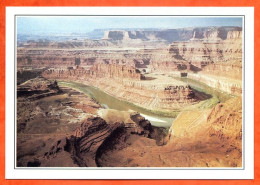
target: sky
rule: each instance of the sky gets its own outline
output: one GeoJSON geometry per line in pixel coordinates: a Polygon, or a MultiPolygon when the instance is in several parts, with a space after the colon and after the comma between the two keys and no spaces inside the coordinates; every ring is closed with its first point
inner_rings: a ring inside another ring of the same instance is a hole
{"type": "Polygon", "coordinates": [[[242,27],[242,17],[200,17],[194,16],[190,17],[168,16],[18,16],[17,19],[17,34],[33,34],[68,33],[85,33],[93,31],[94,29],[129,28],[176,28],[195,27],[218,26],[237,26],[242,27]]]}

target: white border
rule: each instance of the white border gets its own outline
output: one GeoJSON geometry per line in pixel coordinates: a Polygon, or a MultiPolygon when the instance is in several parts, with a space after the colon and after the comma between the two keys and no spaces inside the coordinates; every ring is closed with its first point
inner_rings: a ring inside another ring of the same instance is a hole
{"type": "Polygon", "coordinates": [[[5,149],[6,155],[5,171],[6,175],[6,179],[253,179],[254,177],[254,8],[252,7],[7,7],[6,10],[6,110],[6,129],[5,133],[6,141],[5,149]],[[244,105],[245,115],[245,140],[243,147],[247,147],[244,151],[245,159],[243,169],[227,168],[213,168],[209,169],[201,168],[151,168],[142,168],[137,170],[137,168],[61,168],[18,168],[14,169],[15,164],[14,157],[15,130],[14,125],[15,118],[14,115],[14,97],[16,92],[14,88],[14,74],[15,64],[14,66],[15,56],[14,20],[16,14],[36,15],[56,14],[71,15],[96,15],[100,14],[105,15],[191,15],[245,15],[245,21],[246,25],[244,29],[246,38],[245,43],[245,74],[244,78],[246,81],[244,89],[246,89],[244,99],[246,100],[244,105]]]}

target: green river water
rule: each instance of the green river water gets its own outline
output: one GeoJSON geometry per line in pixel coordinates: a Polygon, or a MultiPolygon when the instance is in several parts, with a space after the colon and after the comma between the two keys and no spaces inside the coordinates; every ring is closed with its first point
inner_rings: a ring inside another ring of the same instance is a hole
{"type": "MultiPolygon", "coordinates": [[[[167,128],[171,126],[175,118],[166,116],[164,116],[161,114],[155,113],[153,112],[128,102],[120,100],[114,97],[109,95],[102,91],[97,88],[83,84],[75,82],[60,81],[58,82],[60,86],[64,86],[72,88],[82,92],[94,99],[100,104],[104,107],[107,108],[114,109],[122,111],[133,110],[141,113],[141,115],[151,122],[152,125],[158,127],[163,127],[167,128]]],[[[213,106],[219,102],[223,102],[230,98],[231,96],[225,93],[222,93],[206,85],[196,81],[186,78],[177,78],[175,79],[180,80],[188,83],[191,87],[197,91],[200,91],[204,93],[212,95],[211,96],[211,98],[202,102],[199,108],[208,108],[213,106]]]]}

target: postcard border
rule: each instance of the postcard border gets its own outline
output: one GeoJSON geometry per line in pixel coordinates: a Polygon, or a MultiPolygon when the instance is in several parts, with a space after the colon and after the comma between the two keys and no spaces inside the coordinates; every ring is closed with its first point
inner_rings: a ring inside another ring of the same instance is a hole
{"type": "MultiPolygon", "coordinates": [[[[243,107],[245,104],[244,100],[245,98],[245,94],[243,97],[243,107]]],[[[244,76],[245,78],[245,67],[243,67],[243,70],[244,76]]],[[[247,53],[244,53],[243,64],[245,61],[245,54],[247,53]]],[[[245,80],[244,78],[243,82],[243,90],[245,86],[244,87],[245,80]]],[[[192,15],[193,16],[206,16],[204,15],[192,15]]],[[[244,40],[245,38],[245,29],[244,31],[244,40]]],[[[245,108],[243,111],[243,114],[245,114],[245,108]]],[[[245,18],[244,21],[244,25],[243,25],[245,28],[245,18]]],[[[246,124],[243,124],[243,129],[245,129],[244,126],[246,124]]],[[[245,136],[243,137],[243,141],[244,143],[245,136]]],[[[176,15],[168,15],[171,16],[178,16],[176,15]]],[[[177,169],[175,170],[182,170],[179,168],[177,169]]],[[[176,169],[172,169],[172,168],[169,170],[174,170],[176,169]]],[[[213,15],[207,15],[210,16],[215,16],[213,15]]],[[[243,117],[243,121],[245,118],[246,117],[243,117]]],[[[244,164],[245,160],[243,160],[243,162],[244,164]]],[[[234,15],[235,16],[240,16],[238,15],[234,15]]],[[[243,152],[244,154],[245,157],[245,152],[243,152]]],[[[128,169],[123,169],[126,170],[130,170],[128,169]]],[[[238,170],[242,170],[240,169],[235,169],[238,170]]],[[[153,16],[157,16],[159,15],[155,15],[153,16]]],[[[228,16],[232,16],[232,15],[228,15],[228,16]]],[[[245,166],[243,165],[243,169],[245,166]]],[[[164,170],[168,170],[170,169],[166,169],[164,170]]],[[[192,16],[190,15],[188,15],[188,16],[192,16]]],[[[72,169],[75,170],[75,168],[72,169]]],[[[162,170],[161,167],[160,170],[162,170]]],[[[191,169],[194,170],[194,169],[195,168],[191,169]]],[[[96,16],[98,15],[93,15],[96,16]]],[[[100,15],[103,16],[105,15],[100,15]]],[[[117,16],[119,15],[114,15],[117,16]]],[[[134,15],[129,15],[132,16],[134,15]]],[[[222,15],[225,16],[227,15],[222,15]]],[[[245,51],[245,46],[244,49],[245,51]]],[[[244,146],[243,149],[244,151],[244,146]]],[[[144,169],[139,169],[142,170],[144,169]]],[[[153,169],[148,169],[151,170],[153,169]]],[[[154,169],[157,170],[159,169],[154,169]]],[[[208,170],[210,169],[205,169],[208,170]]],[[[109,16],[111,16],[110,14],[109,16]]],[[[181,16],[183,16],[182,14],[181,16]]],[[[217,16],[219,16],[218,14],[217,16]]],[[[98,170],[100,170],[99,168],[98,170]]],[[[120,168],[119,170],[121,170],[120,168]]],[[[135,168],[134,170],[136,170],[135,168]]],[[[185,170],[187,170],[186,168],[185,170]]],[[[214,170],[216,170],[215,168],[214,170]]],[[[223,170],[222,168],[221,170],[223,170]]],[[[230,170],[229,168],[228,170],[230,170]]],[[[244,91],[243,92],[244,94],[244,91]]]]}

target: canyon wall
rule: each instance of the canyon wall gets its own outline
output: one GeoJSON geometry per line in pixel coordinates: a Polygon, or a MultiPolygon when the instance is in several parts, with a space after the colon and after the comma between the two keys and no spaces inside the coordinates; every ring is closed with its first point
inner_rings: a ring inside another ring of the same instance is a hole
{"type": "Polygon", "coordinates": [[[236,97],[229,100],[224,103],[220,103],[211,109],[207,110],[197,111],[185,111],[179,114],[174,123],[171,127],[169,131],[169,142],[174,142],[174,140],[189,139],[193,141],[197,139],[201,139],[201,137],[205,137],[205,138],[214,136],[220,139],[227,139],[234,140],[231,142],[236,142],[237,139],[241,143],[242,121],[242,97],[236,97]]]}
{"type": "Polygon", "coordinates": [[[207,39],[209,38],[220,39],[224,40],[228,38],[233,38],[235,34],[238,35],[242,28],[238,27],[199,27],[197,28],[189,28],[171,29],[145,30],[139,29],[141,30],[109,30],[104,32],[104,39],[115,41],[120,40],[129,40],[133,39],[137,40],[137,39],[145,41],[150,41],[163,40],[168,42],[166,43],[170,43],[176,41],[186,41],[192,39],[207,39]]]}
{"type": "Polygon", "coordinates": [[[38,99],[49,96],[55,95],[61,93],[61,91],[58,86],[56,81],[53,82],[46,79],[42,77],[38,77],[29,80],[17,86],[17,96],[20,97],[28,97],[28,99],[33,100],[38,99]]]}
{"type": "Polygon", "coordinates": [[[122,50],[116,50],[118,49],[112,51],[108,50],[100,50],[92,49],[88,50],[80,49],[71,50],[67,48],[68,49],[61,49],[57,50],[49,48],[41,49],[35,49],[31,48],[25,49],[20,47],[17,51],[17,68],[32,68],[55,67],[59,68],[64,67],[74,67],[72,66],[90,67],[96,63],[102,62],[108,64],[125,64],[134,66],[134,59],[138,60],[138,61],[142,60],[149,61],[150,57],[149,54],[141,53],[136,53],[132,51],[122,50]]]}
{"type": "Polygon", "coordinates": [[[30,48],[46,48],[57,49],[80,48],[87,48],[85,47],[92,48],[111,47],[115,46],[114,44],[105,40],[90,40],[84,39],[86,40],[75,40],[63,41],[59,41],[55,42],[43,39],[41,39],[39,40],[33,41],[33,40],[22,43],[19,44],[19,47],[30,48]]]}
{"type": "MultiPolygon", "coordinates": [[[[85,82],[90,82],[95,86],[103,86],[103,81],[108,84],[119,83],[123,89],[122,92],[126,91],[124,87],[130,88],[134,87],[141,90],[148,91],[161,84],[153,80],[145,79],[145,73],[174,73],[179,72],[185,74],[189,77],[207,84],[213,87],[232,94],[239,94],[242,90],[241,79],[242,81],[242,29],[238,27],[206,27],[202,28],[195,28],[156,30],[109,30],[105,32],[104,40],[99,42],[110,42],[113,45],[102,45],[102,48],[95,49],[96,45],[87,44],[92,42],[97,44],[98,42],[94,41],[76,45],[82,41],[70,41],[60,49],[53,48],[47,44],[45,49],[30,48],[22,47],[18,48],[17,64],[18,68],[50,68],[43,73],[43,75],[50,78],[78,80],[85,82]],[[156,47],[151,49],[132,47],[134,43],[138,44],[148,42],[156,47]],[[158,40],[171,43],[168,47],[156,48],[158,40]]],[[[180,96],[179,100],[190,100],[190,98],[182,98],[188,96],[184,93],[173,98],[169,95],[163,95],[165,90],[171,86],[175,86],[178,92],[182,92],[177,88],[176,82],[170,82],[162,87],[158,87],[162,93],[154,95],[154,99],[167,100],[175,100],[180,96]]],[[[185,90],[189,91],[186,84],[182,84],[185,90]]],[[[114,93],[113,88],[107,90],[107,92],[114,93]]],[[[118,95],[125,99],[123,95],[118,95]]],[[[156,104],[154,101],[149,103],[156,104]]]]}
{"type": "Polygon", "coordinates": [[[215,74],[226,77],[236,79],[241,79],[242,75],[242,31],[239,29],[234,29],[236,30],[226,28],[226,29],[218,28],[220,29],[207,29],[209,30],[194,29],[193,36],[190,40],[186,41],[176,41],[171,44],[166,50],[158,52],[159,53],[154,52],[151,61],[151,67],[153,71],[167,71],[166,69],[169,68],[168,71],[172,70],[187,70],[193,72],[199,72],[211,74],[215,74]]]}
{"type": "MultiPolygon", "coordinates": [[[[211,156],[210,151],[218,151],[219,154],[224,154],[226,159],[226,164],[235,167],[242,165],[242,97],[237,97],[229,100],[224,103],[217,104],[214,108],[210,110],[196,111],[188,111],[180,113],[174,122],[169,131],[168,145],[173,144],[178,148],[188,147],[189,145],[195,150],[201,147],[209,153],[207,157],[211,156]]],[[[216,160],[217,153],[215,153],[212,161],[208,162],[208,166],[214,166],[221,161],[216,160]]]]}
{"type": "Polygon", "coordinates": [[[235,80],[221,77],[221,76],[208,75],[194,74],[189,73],[188,76],[190,78],[206,84],[209,86],[224,92],[234,95],[241,95],[242,93],[242,81],[238,80],[235,80]]]}
{"type": "Polygon", "coordinates": [[[155,72],[174,73],[177,71],[187,73],[188,78],[200,81],[212,87],[231,94],[241,95],[242,91],[242,41],[242,30],[225,30],[220,31],[212,30],[213,31],[201,32],[194,32],[193,38],[189,41],[173,42],[166,51],[157,54],[155,53],[151,60],[150,65],[151,71],[155,72]]]}
{"type": "Polygon", "coordinates": [[[51,68],[47,70],[45,70],[42,74],[42,76],[47,78],[54,79],[62,79],[79,80],[85,80],[89,75],[89,70],[84,69],[86,68],[76,66],[78,67],[72,68],[74,67],[60,68],[51,68]]]}
{"type": "Polygon", "coordinates": [[[101,78],[120,79],[126,79],[141,80],[145,78],[138,69],[135,68],[131,66],[122,65],[112,64],[105,64],[99,63],[101,64],[95,64],[90,70],[90,74],[92,78],[101,78]]]}
{"type": "Polygon", "coordinates": [[[150,110],[167,111],[178,110],[184,107],[198,102],[199,100],[195,95],[192,89],[187,84],[177,85],[173,82],[173,83],[168,82],[168,84],[160,85],[152,83],[150,84],[146,84],[141,81],[123,80],[123,83],[118,83],[117,81],[113,81],[104,79],[90,80],[90,83],[106,92],[108,94],[123,100],[127,101],[139,106],[150,110]]]}
{"type": "Polygon", "coordinates": [[[112,64],[107,64],[101,63],[103,64],[96,64],[94,65],[89,69],[83,67],[75,66],[77,67],[57,68],[51,68],[49,69],[44,71],[42,75],[49,78],[58,79],[67,79],[65,78],[72,80],[86,80],[89,78],[94,78],[94,79],[98,78],[121,79],[127,79],[140,80],[145,78],[138,69],[135,68],[131,66],[112,64]]]}
{"type": "MultiPolygon", "coordinates": [[[[149,121],[145,120],[140,114],[133,113],[129,116],[132,123],[122,122],[123,121],[118,122],[108,123],[103,119],[95,116],[89,117],[82,121],[81,123],[75,131],[75,133],[69,137],[64,138],[54,144],[48,152],[46,152],[44,156],[40,157],[41,166],[48,166],[54,159],[58,160],[61,164],[65,162],[62,156],[70,154],[70,159],[66,159],[69,161],[73,161],[77,166],[84,167],[99,167],[102,160],[100,158],[103,153],[108,150],[115,149],[120,150],[128,146],[125,142],[129,137],[137,137],[139,136],[147,138],[151,138],[151,135],[154,131],[149,121]]],[[[119,115],[122,112],[118,111],[119,115]]]]}
{"type": "MultiPolygon", "coordinates": [[[[145,48],[157,48],[164,47],[173,42],[180,41],[199,40],[203,39],[204,40],[224,40],[232,38],[239,37],[242,31],[241,27],[189,27],[191,28],[168,29],[121,29],[113,30],[109,29],[105,30],[98,30],[98,39],[96,36],[92,37],[91,35],[95,35],[95,33],[90,33],[79,38],[75,34],[75,38],[71,37],[68,37],[67,40],[62,41],[58,40],[56,41],[52,41],[47,38],[46,39],[30,40],[26,40],[26,42],[19,42],[19,47],[28,48],[43,48],[62,49],[97,48],[119,48],[123,46],[145,48]],[[99,36],[103,34],[103,38],[99,36]],[[87,39],[87,35],[90,37],[87,39]]],[[[42,39],[42,36],[38,37],[42,39]]]]}
{"type": "Polygon", "coordinates": [[[44,71],[42,75],[47,78],[55,79],[79,81],[99,88],[103,91],[122,100],[128,101],[145,108],[155,110],[167,110],[178,109],[197,102],[199,101],[196,97],[193,91],[190,86],[182,82],[173,79],[168,77],[159,75],[154,77],[150,76],[145,77],[139,70],[131,66],[120,65],[116,64],[106,64],[102,63],[93,65],[90,70],[81,67],[62,69],[51,69],[44,71]]]}
{"type": "Polygon", "coordinates": [[[239,80],[241,81],[242,80],[242,76],[243,72],[242,65],[239,61],[239,63],[227,63],[222,62],[218,63],[210,64],[203,68],[203,71],[200,73],[204,74],[220,76],[232,79],[239,80]]]}

